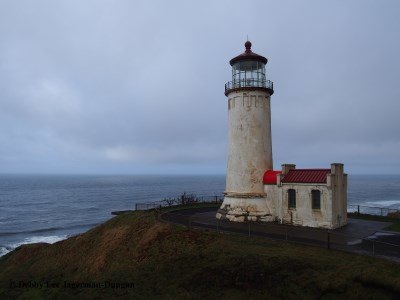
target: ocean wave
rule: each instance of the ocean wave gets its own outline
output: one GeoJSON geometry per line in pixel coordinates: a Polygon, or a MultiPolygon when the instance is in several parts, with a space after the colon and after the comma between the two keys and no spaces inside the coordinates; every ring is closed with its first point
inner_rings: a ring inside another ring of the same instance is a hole
{"type": "Polygon", "coordinates": [[[50,231],[60,230],[64,228],[58,227],[49,227],[51,228],[46,228],[34,230],[28,231],[16,231],[4,232],[0,232],[0,236],[6,236],[18,234],[29,233],[42,233],[50,231]]]}
{"type": "Polygon", "coordinates": [[[92,227],[97,225],[100,223],[91,223],[89,224],[84,224],[74,225],[62,227],[53,227],[38,229],[34,230],[22,231],[16,231],[0,232],[0,236],[7,236],[19,234],[29,234],[42,233],[59,230],[75,229],[80,228],[92,227]]]}
{"type": "Polygon", "coordinates": [[[8,253],[18,247],[25,244],[40,243],[45,243],[52,244],[65,239],[69,237],[66,235],[60,235],[58,236],[35,236],[27,238],[25,238],[23,242],[16,243],[9,245],[4,246],[4,245],[0,246],[0,257],[8,253]]]}
{"type": "Polygon", "coordinates": [[[23,244],[40,243],[47,243],[52,244],[65,239],[69,236],[65,235],[60,235],[58,236],[36,236],[30,237],[25,239],[23,244]]]}
{"type": "Polygon", "coordinates": [[[13,248],[12,247],[0,246],[0,257],[4,255],[13,250],[13,248]]]}
{"type": "Polygon", "coordinates": [[[379,201],[370,201],[365,203],[372,206],[388,207],[392,206],[396,206],[400,207],[400,200],[383,200],[379,201]]]}

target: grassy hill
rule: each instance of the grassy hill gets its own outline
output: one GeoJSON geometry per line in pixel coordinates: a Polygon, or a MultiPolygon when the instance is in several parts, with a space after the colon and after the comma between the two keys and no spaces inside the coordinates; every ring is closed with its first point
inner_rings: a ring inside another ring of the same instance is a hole
{"type": "Polygon", "coordinates": [[[330,299],[340,298],[361,299],[395,299],[400,293],[400,266],[391,262],[342,252],[263,239],[191,230],[157,221],[153,211],[142,212],[138,211],[115,217],[107,222],[85,233],[54,244],[35,244],[22,246],[0,259],[0,299],[62,298],[99,299],[115,296],[144,299],[155,298],[187,299],[222,298],[244,299],[265,298],[305,299],[315,298],[330,299]],[[34,287],[22,287],[30,284],[34,287]]]}

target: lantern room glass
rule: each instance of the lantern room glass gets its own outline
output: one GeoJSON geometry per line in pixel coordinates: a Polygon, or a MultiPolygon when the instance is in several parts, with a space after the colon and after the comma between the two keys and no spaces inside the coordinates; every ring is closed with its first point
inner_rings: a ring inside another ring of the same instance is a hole
{"type": "Polygon", "coordinates": [[[266,87],[265,64],[258,61],[245,60],[247,61],[236,62],[232,67],[232,84],[233,88],[244,87],[266,87]]]}

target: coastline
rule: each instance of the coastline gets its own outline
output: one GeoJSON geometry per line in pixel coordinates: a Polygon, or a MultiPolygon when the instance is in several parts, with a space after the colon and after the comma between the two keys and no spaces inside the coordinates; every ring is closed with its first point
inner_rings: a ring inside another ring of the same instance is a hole
{"type": "Polygon", "coordinates": [[[223,234],[202,229],[187,228],[158,221],[155,211],[138,211],[114,217],[82,234],[51,244],[38,244],[24,245],[12,252],[0,258],[0,298],[19,297],[69,297],[78,295],[88,297],[109,297],[118,295],[143,298],[166,297],[175,298],[183,293],[191,297],[227,297],[235,294],[238,299],[265,297],[287,297],[294,295],[313,298],[328,293],[336,297],[347,297],[356,290],[361,295],[392,296],[400,291],[400,287],[395,279],[398,271],[398,265],[384,260],[306,245],[299,245],[257,237],[223,234]],[[106,288],[98,285],[91,288],[85,288],[83,284],[92,282],[98,284],[108,281],[117,284],[132,283],[131,288],[106,288]],[[18,287],[19,282],[32,285],[25,287],[18,287]],[[377,270],[383,269],[385,273],[375,276],[377,270]],[[64,287],[63,282],[71,283],[70,288],[64,287]],[[14,282],[16,286],[10,286],[10,282],[14,282]],[[279,281],[280,285],[270,283],[279,281]]]}

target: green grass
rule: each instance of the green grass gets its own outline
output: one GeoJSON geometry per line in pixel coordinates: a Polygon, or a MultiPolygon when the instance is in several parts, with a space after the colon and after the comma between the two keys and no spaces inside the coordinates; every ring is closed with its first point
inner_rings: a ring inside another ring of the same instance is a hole
{"type": "Polygon", "coordinates": [[[155,211],[139,211],[118,216],[84,234],[51,245],[45,244],[26,245],[0,258],[0,299],[29,299],[52,298],[105,299],[118,296],[123,298],[146,299],[249,299],[268,298],[291,299],[394,299],[400,292],[400,268],[397,264],[379,259],[315,247],[298,245],[259,238],[233,235],[197,230],[191,230],[157,221],[155,211]],[[63,282],[133,282],[136,287],[124,289],[73,288],[62,288],[63,282]],[[17,282],[22,281],[48,282],[54,284],[62,284],[57,288],[9,288],[10,280],[17,282]]]}
{"type": "Polygon", "coordinates": [[[383,216],[365,214],[349,213],[348,212],[348,217],[358,219],[370,220],[374,221],[389,222],[394,223],[384,228],[384,230],[395,231],[400,232],[400,219],[398,218],[383,216]]]}
{"type": "Polygon", "coordinates": [[[385,228],[385,230],[394,231],[400,232],[400,222],[398,219],[396,222],[389,226],[385,228]]]}

